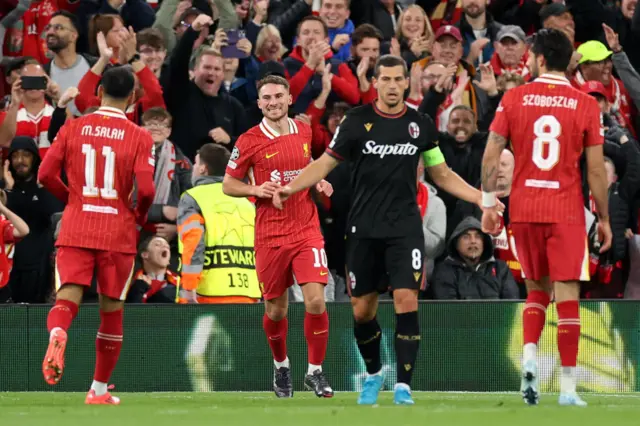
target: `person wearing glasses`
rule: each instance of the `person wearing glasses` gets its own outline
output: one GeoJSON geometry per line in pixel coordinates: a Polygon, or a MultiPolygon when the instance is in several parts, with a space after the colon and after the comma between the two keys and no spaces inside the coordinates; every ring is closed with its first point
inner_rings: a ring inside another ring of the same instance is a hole
{"type": "MultiPolygon", "coordinates": [[[[51,61],[44,66],[45,71],[53,81],[59,85],[62,93],[71,87],[78,87],[80,81],[96,62],[98,58],[85,54],[77,53],[76,44],[79,36],[78,21],[76,16],[66,11],[58,11],[52,15],[50,22],[45,28],[47,48],[54,55],[51,61]]],[[[80,112],[76,106],[75,101],[71,101],[67,106],[69,112],[74,116],[81,116],[80,112]]]]}

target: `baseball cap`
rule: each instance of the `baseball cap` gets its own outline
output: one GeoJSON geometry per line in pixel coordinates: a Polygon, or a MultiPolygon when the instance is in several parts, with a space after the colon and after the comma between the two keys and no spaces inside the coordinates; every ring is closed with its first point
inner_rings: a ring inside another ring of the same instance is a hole
{"type": "Polygon", "coordinates": [[[605,45],[599,41],[595,40],[591,40],[580,45],[577,50],[582,56],[579,62],[581,64],[588,61],[593,62],[599,62],[604,60],[613,54],[613,52],[607,49],[605,45]]]}
{"type": "Polygon", "coordinates": [[[196,17],[203,13],[198,9],[194,7],[191,7],[187,9],[180,15],[178,22],[179,23],[184,22],[188,17],[192,16],[196,16],[196,17]]]}
{"type": "Polygon", "coordinates": [[[497,41],[501,41],[505,38],[511,38],[519,42],[524,42],[526,38],[526,34],[519,26],[515,25],[504,25],[500,30],[497,35],[497,41]]]}
{"type": "Polygon", "coordinates": [[[10,75],[14,71],[21,69],[28,60],[33,58],[27,56],[19,57],[11,58],[3,62],[5,75],[10,75]]]}
{"type": "Polygon", "coordinates": [[[543,22],[550,17],[555,16],[560,16],[566,13],[571,13],[565,4],[559,3],[552,3],[542,8],[539,13],[539,17],[541,18],[541,22],[543,22]]]}
{"type": "Polygon", "coordinates": [[[592,80],[587,82],[580,87],[582,91],[587,94],[598,94],[608,99],[608,96],[604,84],[599,81],[592,80]]]}
{"type": "Polygon", "coordinates": [[[286,78],[286,73],[284,65],[282,63],[275,61],[266,61],[261,64],[259,68],[257,81],[261,80],[266,77],[270,75],[277,75],[286,78]]]}
{"type": "Polygon", "coordinates": [[[441,26],[437,31],[435,35],[435,39],[436,41],[443,36],[447,35],[452,37],[456,39],[457,41],[462,42],[462,37],[460,31],[457,27],[449,25],[444,25],[446,26],[441,26]]]}

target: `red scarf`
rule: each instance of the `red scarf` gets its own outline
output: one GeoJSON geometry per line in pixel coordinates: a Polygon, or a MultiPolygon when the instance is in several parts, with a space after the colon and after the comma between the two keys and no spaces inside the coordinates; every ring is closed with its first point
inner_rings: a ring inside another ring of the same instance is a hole
{"type": "MultiPolygon", "coordinates": [[[[167,270],[165,274],[165,279],[161,281],[153,279],[148,289],[144,294],[142,299],[143,303],[147,303],[148,299],[157,293],[168,285],[172,285],[176,286],[178,281],[177,276],[173,273],[171,271],[167,270]]],[[[141,269],[136,272],[135,279],[136,280],[140,279],[146,273],[141,269]]]]}
{"type": "Polygon", "coordinates": [[[528,54],[526,51],[522,58],[520,62],[515,66],[507,66],[503,65],[499,56],[496,51],[491,58],[490,63],[493,69],[496,76],[497,77],[507,72],[513,73],[522,76],[527,83],[531,77],[528,67],[526,65],[528,54]]]}
{"type": "Polygon", "coordinates": [[[434,8],[430,17],[430,21],[433,31],[436,32],[440,26],[447,25],[456,25],[460,20],[463,13],[461,0],[441,0],[438,5],[434,8]]]}
{"type": "Polygon", "coordinates": [[[428,207],[429,197],[429,191],[427,185],[421,182],[418,182],[417,198],[417,202],[420,212],[422,218],[424,218],[428,207]]]}

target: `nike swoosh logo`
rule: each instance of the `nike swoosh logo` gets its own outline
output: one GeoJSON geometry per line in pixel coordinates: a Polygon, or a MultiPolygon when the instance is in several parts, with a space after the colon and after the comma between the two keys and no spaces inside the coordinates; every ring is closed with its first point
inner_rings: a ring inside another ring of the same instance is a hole
{"type": "Polygon", "coordinates": [[[266,158],[269,159],[273,157],[279,153],[280,152],[275,152],[277,153],[270,154],[266,154],[266,158]]]}
{"type": "Polygon", "coordinates": [[[321,274],[319,275],[323,276],[328,275],[328,272],[324,271],[323,271],[319,273],[321,274]]]}
{"type": "Polygon", "coordinates": [[[323,330],[325,331],[315,332],[314,330],[314,335],[318,335],[323,334],[328,332],[328,330],[323,330]]]}

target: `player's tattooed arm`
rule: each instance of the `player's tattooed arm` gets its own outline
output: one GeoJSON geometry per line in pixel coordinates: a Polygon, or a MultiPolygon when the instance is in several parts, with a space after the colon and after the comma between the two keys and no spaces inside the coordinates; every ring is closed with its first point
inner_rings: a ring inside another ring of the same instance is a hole
{"type": "Polygon", "coordinates": [[[504,137],[494,132],[490,132],[488,139],[487,145],[485,149],[482,164],[482,170],[481,174],[482,178],[482,189],[486,192],[495,192],[497,189],[497,181],[500,155],[505,148],[508,140],[504,137]]]}

